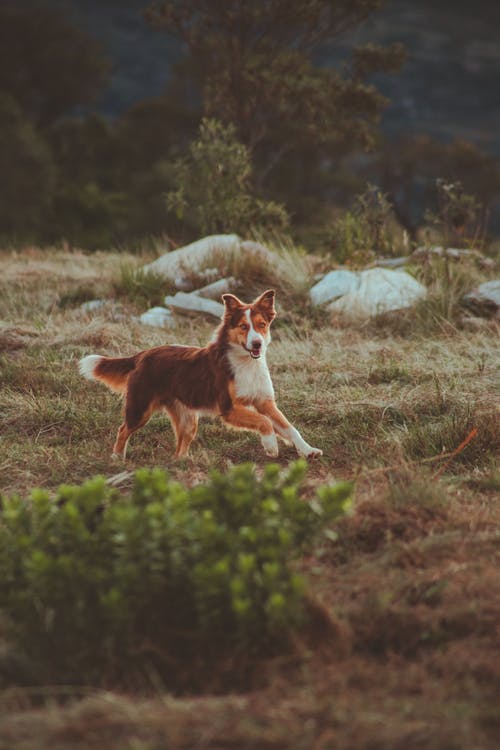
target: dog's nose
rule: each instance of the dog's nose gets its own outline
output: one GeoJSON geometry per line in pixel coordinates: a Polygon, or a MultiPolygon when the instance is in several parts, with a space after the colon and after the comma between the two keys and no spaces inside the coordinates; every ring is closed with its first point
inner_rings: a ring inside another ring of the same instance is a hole
{"type": "Polygon", "coordinates": [[[252,348],[257,350],[261,348],[262,344],[263,343],[259,340],[253,340],[252,344],[252,348]]]}

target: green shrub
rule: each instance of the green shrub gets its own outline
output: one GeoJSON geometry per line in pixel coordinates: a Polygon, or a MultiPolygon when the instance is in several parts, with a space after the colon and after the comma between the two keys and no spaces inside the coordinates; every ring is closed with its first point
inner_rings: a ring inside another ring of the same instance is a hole
{"type": "Polygon", "coordinates": [[[298,460],[284,472],[275,464],[267,465],[260,480],[251,464],[240,465],[224,475],[214,471],[207,482],[189,489],[171,480],[163,470],[137,470],[132,492],[122,496],[99,476],[79,486],[62,486],[53,500],[44,490],[35,490],[28,502],[18,497],[2,500],[0,532],[0,606],[8,623],[8,638],[33,671],[29,678],[57,683],[104,684],[120,682],[154,670],[167,683],[175,687],[202,664],[215,663],[222,654],[251,656],[284,645],[292,631],[304,621],[304,582],[291,565],[329,521],[343,512],[351,494],[350,483],[322,487],[313,501],[304,503],[299,494],[306,463],[298,460]]]}
{"type": "Polygon", "coordinates": [[[373,261],[377,255],[393,255],[400,251],[400,245],[395,236],[395,223],[392,206],[385,195],[375,186],[368,184],[366,190],[356,197],[352,210],[337,218],[326,232],[327,236],[326,240],[330,252],[337,262],[358,266],[363,266],[373,261]]]}
{"type": "Polygon", "coordinates": [[[235,126],[225,125],[215,120],[204,118],[200,125],[198,139],[191,143],[187,154],[175,161],[172,167],[172,181],[177,187],[166,195],[167,210],[194,233],[203,235],[224,232],[248,233],[254,226],[268,230],[283,230],[288,226],[289,218],[284,207],[280,204],[260,198],[255,194],[252,185],[252,166],[250,153],[246,146],[238,141],[235,126]]]}
{"type": "Polygon", "coordinates": [[[115,294],[118,298],[125,298],[131,302],[141,307],[145,307],[158,305],[162,305],[164,300],[165,295],[174,291],[174,286],[160,274],[153,271],[146,271],[141,267],[136,267],[129,263],[125,263],[120,266],[120,277],[114,281],[113,286],[115,294]]]}

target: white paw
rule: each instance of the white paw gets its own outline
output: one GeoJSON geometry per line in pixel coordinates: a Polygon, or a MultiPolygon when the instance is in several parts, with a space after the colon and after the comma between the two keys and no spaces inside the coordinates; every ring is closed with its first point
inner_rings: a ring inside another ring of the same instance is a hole
{"type": "Polygon", "coordinates": [[[321,449],[315,448],[307,444],[297,449],[300,455],[308,459],[315,459],[320,457],[323,455],[323,451],[321,449]]]}
{"type": "Polygon", "coordinates": [[[115,462],[120,462],[124,461],[124,456],[121,454],[113,452],[111,455],[111,460],[115,462]]]}
{"type": "Polygon", "coordinates": [[[261,435],[261,441],[262,445],[267,456],[274,458],[278,456],[279,452],[278,443],[275,433],[272,433],[268,435],[261,435]]]}
{"type": "Polygon", "coordinates": [[[309,452],[306,455],[307,459],[315,459],[320,457],[323,455],[323,451],[320,449],[315,448],[311,447],[309,452]]]}

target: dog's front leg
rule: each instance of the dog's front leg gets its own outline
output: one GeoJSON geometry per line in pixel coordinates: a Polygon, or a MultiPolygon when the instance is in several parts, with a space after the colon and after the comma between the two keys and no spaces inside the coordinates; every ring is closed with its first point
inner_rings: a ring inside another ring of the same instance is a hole
{"type": "Polygon", "coordinates": [[[269,418],[276,433],[286,440],[292,442],[299,454],[308,458],[316,458],[322,456],[322,450],[311,446],[304,440],[299,432],[286,418],[276,405],[273,399],[266,399],[255,404],[256,410],[269,418]]]}
{"type": "Polygon", "coordinates": [[[240,404],[233,404],[232,409],[223,416],[224,421],[235,428],[256,431],[260,433],[262,444],[267,455],[271,457],[278,457],[278,443],[271,419],[261,413],[256,412],[240,404]]]}

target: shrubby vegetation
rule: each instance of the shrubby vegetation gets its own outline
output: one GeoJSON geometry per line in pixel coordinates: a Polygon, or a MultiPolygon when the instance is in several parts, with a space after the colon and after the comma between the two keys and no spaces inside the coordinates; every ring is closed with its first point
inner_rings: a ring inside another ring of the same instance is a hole
{"type": "MultiPolygon", "coordinates": [[[[1,242],[17,245],[65,242],[89,249],[144,245],[159,237],[176,245],[209,232],[238,231],[242,233],[286,226],[293,239],[305,240],[309,249],[331,252],[338,261],[361,262],[375,252],[401,252],[402,227],[413,242],[426,223],[425,210],[443,214],[442,192],[434,190],[438,176],[477,196],[473,214],[445,235],[447,241],[485,243],[488,211],[500,192],[500,173],[495,161],[470,144],[458,142],[445,146],[424,138],[409,138],[398,143],[383,144],[377,127],[386,101],[373,84],[374,73],[396,73],[405,59],[401,45],[353,47],[350,58],[334,68],[317,62],[344,32],[355,28],[380,7],[380,0],[307,3],[297,0],[284,4],[279,0],[261,4],[182,2],[166,0],[152,4],[146,17],[151,25],[176,40],[183,52],[161,96],[139,102],[112,121],[91,111],[108,78],[109,64],[102,49],[59,12],[8,7],[0,8],[0,107],[2,190],[0,205],[1,242]]],[[[448,227],[432,219],[431,226],[440,233],[448,227]]]]}
{"type": "Polygon", "coordinates": [[[297,461],[282,472],[277,464],[266,465],[260,480],[252,464],[243,464],[224,474],[214,471],[206,483],[189,488],[171,480],[163,470],[138,469],[131,493],[119,494],[99,476],[79,486],[61,486],[54,498],[42,490],[35,490],[28,501],[17,496],[2,499],[0,534],[0,608],[7,621],[7,636],[30,666],[28,679],[53,683],[104,684],[143,675],[153,668],[168,683],[177,687],[193,672],[223,655],[248,661],[257,653],[286,648],[288,636],[304,623],[304,582],[292,564],[348,505],[353,486],[347,482],[318,488],[315,500],[304,502],[299,491],[305,475],[305,461],[297,461]]]}

